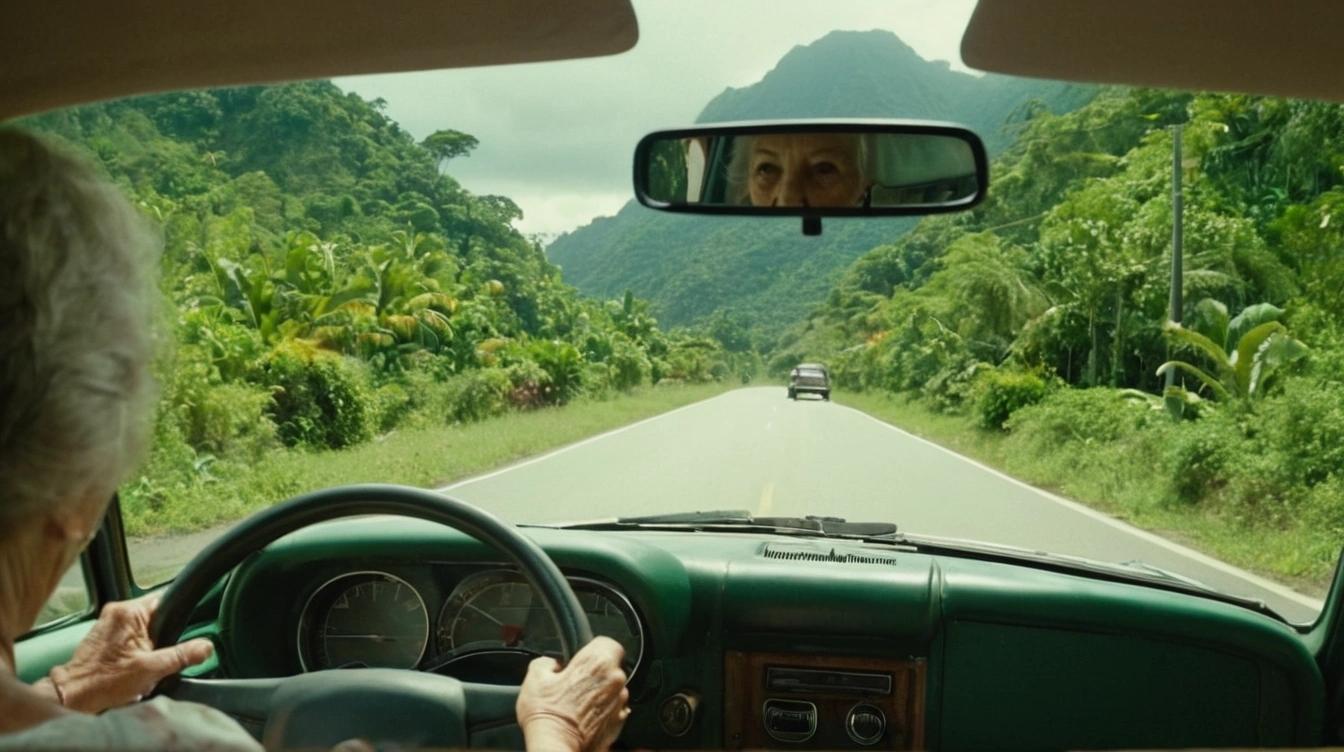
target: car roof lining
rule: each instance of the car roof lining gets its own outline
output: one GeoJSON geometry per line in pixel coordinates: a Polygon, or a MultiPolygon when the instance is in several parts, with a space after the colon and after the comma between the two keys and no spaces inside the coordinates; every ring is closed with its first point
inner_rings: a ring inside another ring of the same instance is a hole
{"type": "Polygon", "coordinates": [[[380,4],[359,0],[243,0],[212,3],[190,3],[179,0],[47,0],[6,6],[0,30],[0,121],[65,106],[152,92],[366,74],[545,61],[611,55],[631,49],[639,37],[631,0],[494,0],[483,2],[436,0],[394,0],[380,4]]]}
{"type": "Polygon", "coordinates": [[[1224,91],[1344,101],[1344,76],[1338,75],[1338,32],[1344,28],[1344,3],[1337,0],[1296,0],[1290,3],[1268,3],[1262,0],[1126,0],[1122,2],[1081,2],[1077,0],[979,0],[961,43],[962,60],[972,68],[999,73],[1052,79],[1158,87],[1200,91],[1224,91]]]}

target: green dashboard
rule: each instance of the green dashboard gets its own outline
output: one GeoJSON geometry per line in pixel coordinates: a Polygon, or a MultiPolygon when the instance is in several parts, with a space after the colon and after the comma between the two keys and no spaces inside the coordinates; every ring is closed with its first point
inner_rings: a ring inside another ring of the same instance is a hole
{"type": "MultiPolygon", "coordinates": [[[[1212,599],[1024,565],[922,553],[899,547],[754,534],[650,531],[604,532],[531,528],[526,531],[573,581],[595,630],[626,645],[633,713],[621,740],[631,748],[962,749],[1054,749],[1313,745],[1322,739],[1325,688],[1320,671],[1298,632],[1268,616],[1212,599]]],[[[236,678],[291,675],[312,668],[388,665],[440,671],[469,681],[516,682],[529,659],[555,646],[544,612],[539,618],[524,586],[489,548],[455,531],[410,519],[368,517],[323,524],[283,538],[240,565],[222,592],[218,622],[195,630],[217,640],[223,674],[236,678]]],[[[517,741],[506,729],[496,738],[502,746],[517,741]]]]}

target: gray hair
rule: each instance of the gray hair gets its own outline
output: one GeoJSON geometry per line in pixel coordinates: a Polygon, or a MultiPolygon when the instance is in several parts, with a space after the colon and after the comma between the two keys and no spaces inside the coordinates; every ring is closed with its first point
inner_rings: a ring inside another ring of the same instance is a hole
{"type": "Polygon", "coordinates": [[[154,346],[153,324],[158,299],[156,283],[159,237],[118,189],[90,166],[26,133],[0,128],[0,532],[12,527],[14,521],[81,500],[91,491],[112,488],[144,457],[156,390],[150,367],[154,346]]]}

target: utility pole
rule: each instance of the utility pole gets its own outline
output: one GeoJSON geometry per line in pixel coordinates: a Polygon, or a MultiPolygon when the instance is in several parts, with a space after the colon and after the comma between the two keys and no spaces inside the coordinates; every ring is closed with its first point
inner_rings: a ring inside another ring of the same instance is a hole
{"type": "MultiPolygon", "coordinates": [[[[1182,131],[1181,124],[1173,125],[1173,164],[1172,187],[1173,224],[1172,237],[1172,255],[1169,312],[1169,320],[1179,325],[1182,321],[1183,299],[1182,293],[1183,283],[1183,265],[1182,252],[1183,230],[1182,151],[1182,131]]],[[[1166,372],[1165,385],[1168,389],[1175,385],[1175,369],[1170,369],[1166,372]]]]}

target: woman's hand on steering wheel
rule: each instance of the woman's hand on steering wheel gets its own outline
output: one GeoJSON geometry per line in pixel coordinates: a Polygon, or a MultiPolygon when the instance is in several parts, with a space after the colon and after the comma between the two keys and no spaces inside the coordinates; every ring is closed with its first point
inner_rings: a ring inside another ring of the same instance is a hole
{"type": "Polygon", "coordinates": [[[80,643],[69,662],[53,668],[47,681],[40,683],[65,706],[85,713],[97,713],[134,702],[150,692],[162,678],[206,661],[214,653],[210,640],[196,639],[156,650],[149,635],[149,623],[161,597],[157,593],[137,599],[110,603],[103,608],[97,622],[80,643]]]}
{"type": "Polygon", "coordinates": [[[626,677],[620,666],[625,651],[618,641],[599,635],[574,655],[568,666],[563,667],[552,658],[543,657],[532,660],[516,704],[517,719],[525,734],[530,749],[567,750],[574,752],[605,751],[615,742],[629,713],[626,677]]]}

